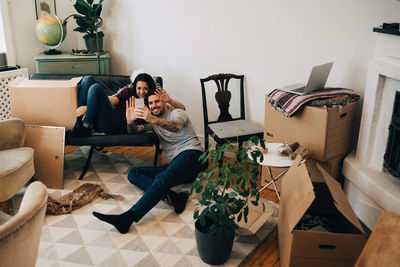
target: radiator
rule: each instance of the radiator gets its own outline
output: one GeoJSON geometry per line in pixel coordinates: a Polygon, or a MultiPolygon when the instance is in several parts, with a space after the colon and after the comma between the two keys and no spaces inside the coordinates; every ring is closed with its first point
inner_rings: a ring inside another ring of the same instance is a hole
{"type": "Polygon", "coordinates": [[[16,77],[21,76],[27,77],[28,75],[28,70],[29,69],[25,68],[24,69],[12,70],[8,71],[0,72],[0,120],[2,120],[10,118],[10,105],[9,86],[10,82],[14,80],[16,77]]]}

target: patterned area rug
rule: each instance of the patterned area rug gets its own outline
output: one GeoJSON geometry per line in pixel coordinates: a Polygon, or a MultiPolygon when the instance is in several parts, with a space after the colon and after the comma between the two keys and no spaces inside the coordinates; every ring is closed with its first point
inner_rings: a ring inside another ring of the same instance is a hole
{"type": "MultiPolygon", "coordinates": [[[[81,148],[66,155],[64,170],[64,190],[49,190],[50,195],[54,198],[58,198],[87,182],[100,184],[107,193],[123,195],[126,200],[120,201],[113,199],[104,200],[100,198],[84,207],[66,215],[52,216],[46,216],[40,244],[37,266],[180,266],[207,266],[198,256],[194,233],[194,225],[193,214],[195,197],[191,196],[185,211],[181,214],[177,215],[172,208],[162,201],[157,204],[139,223],[132,225],[129,233],[122,235],[112,226],[98,220],[92,215],[92,211],[114,214],[122,213],[131,207],[142,195],[142,191],[130,184],[127,178],[127,173],[132,166],[148,166],[150,163],[109,152],[105,153],[95,152],[92,159],[91,167],[83,181],[77,180],[85,161],[89,149],[81,148]]],[[[232,253],[230,258],[223,266],[238,266],[256,248],[258,244],[268,236],[277,224],[278,205],[274,203],[274,214],[261,228],[255,235],[247,236],[236,235],[232,253]]],[[[187,185],[177,189],[177,191],[186,190],[191,186],[187,185]]]]}

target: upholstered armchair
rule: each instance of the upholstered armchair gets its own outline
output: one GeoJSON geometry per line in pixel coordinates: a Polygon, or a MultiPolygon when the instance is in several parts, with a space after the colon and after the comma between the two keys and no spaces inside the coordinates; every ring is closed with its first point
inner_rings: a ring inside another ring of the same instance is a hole
{"type": "Polygon", "coordinates": [[[42,229],[47,205],[47,201],[48,195],[46,186],[41,182],[37,181],[28,186],[22,200],[21,204],[17,213],[13,216],[0,212],[0,266],[5,267],[24,266],[28,267],[35,266],[42,229]]]}
{"type": "Polygon", "coordinates": [[[0,203],[2,203],[3,212],[9,213],[8,200],[14,196],[33,176],[35,172],[34,169],[34,150],[31,148],[23,147],[25,136],[25,125],[23,121],[19,119],[8,119],[0,121],[0,203]]]}

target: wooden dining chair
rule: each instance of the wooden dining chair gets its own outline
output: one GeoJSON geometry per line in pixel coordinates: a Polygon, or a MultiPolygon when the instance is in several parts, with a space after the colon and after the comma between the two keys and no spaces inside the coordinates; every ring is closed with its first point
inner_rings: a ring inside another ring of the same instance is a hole
{"type": "Polygon", "coordinates": [[[247,140],[252,136],[258,136],[259,138],[263,138],[263,129],[247,120],[245,116],[244,78],[244,75],[226,74],[216,74],[206,78],[200,79],[202,91],[203,114],[204,118],[204,127],[205,149],[208,149],[209,145],[209,135],[213,136],[217,146],[220,146],[228,141],[233,142],[237,141],[240,149],[242,146],[243,142],[247,140]],[[209,120],[209,112],[207,103],[211,102],[206,99],[213,96],[214,96],[219,108],[219,114],[217,120],[209,120]],[[235,117],[230,114],[229,109],[231,105],[232,94],[239,95],[238,103],[232,103],[232,107],[240,109],[240,115],[235,117]],[[210,86],[206,83],[212,82],[212,80],[215,84],[214,90],[215,94],[207,96],[206,84],[207,84],[207,90],[210,86]],[[234,79],[239,85],[229,87],[229,82],[234,79]]]}

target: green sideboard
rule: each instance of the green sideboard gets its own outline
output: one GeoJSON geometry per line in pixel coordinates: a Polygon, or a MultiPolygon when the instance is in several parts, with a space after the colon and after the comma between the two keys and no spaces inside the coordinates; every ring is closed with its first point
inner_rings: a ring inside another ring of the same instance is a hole
{"type": "MultiPolygon", "coordinates": [[[[34,58],[36,65],[36,69],[37,73],[50,74],[99,74],[98,69],[98,65],[97,56],[93,55],[92,56],[74,55],[69,52],[63,52],[57,55],[47,55],[42,52],[36,56],[34,58]]],[[[110,55],[107,51],[100,56],[100,68],[101,74],[109,74],[109,69],[110,55]]]]}

